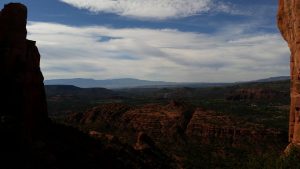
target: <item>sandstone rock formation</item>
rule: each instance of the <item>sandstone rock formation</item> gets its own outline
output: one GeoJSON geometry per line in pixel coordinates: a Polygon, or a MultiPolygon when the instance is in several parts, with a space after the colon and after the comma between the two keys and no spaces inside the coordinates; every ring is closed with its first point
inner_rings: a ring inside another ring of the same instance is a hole
{"type": "Polygon", "coordinates": [[[282,138],[283,133],[276,129],[266,127],[262,125],[249,122],[226,115],[222,115],[212,111],[204,110],[200,108],[194,109],[190,105],[174,101],[171,101],[168,105],[152,104],[147,104],[135,107],[129,107],[123,104],[104,104],[88,110],[86,113],[72,113],[66,117],[66,123],[78,126],[78,125],[90,131],[92,130],[101,131],[108,129],[109,132],[118,133],[118,138],[127,140],[129,137],[135,138],[136,133],[138,136],[138,140],[135,145],[136,149],[143,149],[140,147],[148,147],[143,142],[145,134],[158,144],[162,141],[168,141],[180,143],[185,142],[188,140],[193,140],[203,144],[217,143],[225,143],[229,145],[238,146],[245,142],[253,144],[259,144],[264,142],[273,138],[282,138]]]}
{"type": "Polygon", "coordinates": [[[294,144],[300,144],[300,55],[300,0],[279,0],[278,17],[278,26],[280,30],[283,37],[287,42],[291,52],[290,64],[291,76],[291,105],[290,109],[289,132],[289,141],[294,144]]]}
{"type": "Polygon", "coordinates": [[[108,103],[110,104],[101,105],[93,108],[87,111],[81,119],[80,122],[82,124],[86,124],[93,123],[99,121],[106,121],[112,123],[113,123],[115,119],[119,116],[122,116],[123,113],[130,109],[130,107],[120,103],[108,103]]]}
{"type": "Polygon", "coordinates": [[[41,134],[45,128],[48,121],[46,100],[43,81],[43,76],[40,70],[40,55],[34,41],[28,40],[26,38],[27,33],[26,29],[27,17],[27,7],[18,3],[11,3],[6,5],[5,5],[0,14],[0,75],[1,81],[0,89],[3,98],[0,104],[1,110],[0,116],[1,118],[0,126],[2,131],[8,128],[12,130],[15,136],[20,140],[24,139],[28,141],[41,136],[41,134]]]}
{"type": "Polygon", "coordinates": [[[191,115],[193,111],[189,106],[172,101],[171,103],[164,106],[157,104],[148,104],[140,106],[134,107],[129,106],[125,104],[119,103],[115,103],[103,104],[95,107],[88,110],[83,114],[79,113],[71,113],[65,118],[65,122],[69,124],[79,124],[91,129],[96,130],[104,127],[105,128],[120,130],[127,129],[138,132],[145,132],[154,139],[157,139],[163,136],[163,137],[176,135],[180,130],[183,134],[191,115]]]}
{"type": "Polygon", "coordinates": [[[185,119],[185,114],[190,112],[189,110],[189,106],[185,106],[182,104],[175,104],[171,103],[164,106],[157,104],[147,104],[128,111],[121,117],[119,126],[120,126],[126,129],[132,129],[135,131],[148,133],[147,134],[155,140],[157,140],[160,138],[172,138],[179,134],[184,133],[185,127],[184,120],[189,121],[189,119],[185,119]]]}
{"type": "Polygon", "coordinates": [[[225,115],[221,115],[217,113],[209,111],[205,111],[199,108],[194,112],[194,113],[187,127],[186,134],[189,138],[194,139],[207,144],[216,142],[219,143],[227,143],[234,146],[238,146],[243,143],[259,144],[270,138],[280,138],[281,132],[278,130],[270,128],[267,128],[262,125],[252,123],[244,121],[239,119],[235,119],[225,115]]]}
{"type": "Polygon", "coordinates": [[[143,132],[139,132],[137,137],[137,141],[134,147],[136,149],[134,150],[143,151],[149,149],[153,149],[155,147],[155,143],[154,142],[148,135],[143,132]]]}

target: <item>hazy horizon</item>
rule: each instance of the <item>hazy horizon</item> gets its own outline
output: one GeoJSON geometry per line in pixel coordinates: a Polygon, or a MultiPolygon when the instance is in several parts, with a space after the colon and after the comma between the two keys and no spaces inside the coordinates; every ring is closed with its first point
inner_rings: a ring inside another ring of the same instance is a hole
{"type": "Polygon", "coordinates": [[[159,82],[176,83],[230,83],[243,82],[247,82],[263,80],[268,79],[277,78],[275,79],[282,78],[286,78],[290,76],[277,76],[275,77],[270,77],[258,79],[253,79],[242,81],[225,82],[221,81],[217,82],[209,82],[201,81],[203,82],[187,81],[172,81],[158,80],[144,79],[131,78],[125,77],[121,78],[103,79],[85,78],[83,77],[71,78],[53,79],[45,79],[45,81],[60,80],[79,80],[77,79],[84,80],[89,80],[102,81],[119,80],[135,80],[146,81],[159,82]]]}
{"type": "MultiPolygon", "coordinates": [[[[289,50],[277,28],[276,21],[277,1],[261,0],[246,1],[242,0],[137,0],[128,1],[124,0],[46,0],[42,1],[18,0],[29,7],[28,30],[28,38],[36,41],[41,54],[41,66],[45,79],[59,79],[82,78],[105,79],[130,78],[157,81],[180,82],[228,82],[247,81],[279,76],[289,76],[289,50]]],[[[0,3],[3,7],[9,0],[4,0],[0,3]]]]}

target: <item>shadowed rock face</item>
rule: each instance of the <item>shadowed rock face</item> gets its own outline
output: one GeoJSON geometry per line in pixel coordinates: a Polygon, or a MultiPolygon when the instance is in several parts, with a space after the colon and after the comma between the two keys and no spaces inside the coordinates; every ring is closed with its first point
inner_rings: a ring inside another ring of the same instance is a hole
{"type": "Polygon", "coordinates": [[[39,61],[40,63],[40,55],[34,41],[27,40],[26,37],[27,33],[26,29],[27,9],[24,5],[17,3],[11,3],[6,5],[1,11],[0,16],[0,75],[1,81],[0,88],[2,96],[0,118],[1,116],[0,130],[5,131],[9,128],[10,133],[15,133],[14,136],[20,138],[19,140],[31,140],[39,137],[48,121],[47,112],[46,100],[43,81],[43,76],[40,70],[39,61]]]}
{"type": "Polygon", "coordinates": [[[278,17],[278,26],[284,39],[286,40],[290,48],[291,54],[290,62],[291,78],[291,105],[290,109],[289,132],[289,140],[291,143],[300,144],[300,0],[279,0],[278,17]]]}
{"type": "Polygon", "coordinates": [[[26,6],[23,5],[18,3],[12,3],[5,5],[4,9],[1,12],[1,28],[0,36],[1,42],[10,43],[10,44],[15,43],[17,42],[15,41],[25,41],[27,33],[26,29],[27,17],[27,10],[26,6]]]}

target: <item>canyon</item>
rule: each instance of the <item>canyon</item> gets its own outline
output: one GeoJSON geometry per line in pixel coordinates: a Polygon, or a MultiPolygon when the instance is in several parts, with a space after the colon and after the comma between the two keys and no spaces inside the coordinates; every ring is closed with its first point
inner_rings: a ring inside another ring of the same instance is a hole
{"type": "Polygon", "coordinates": [[[9,168],[123,168],[133,169],[144,168],[204,168],[241,167],[249,159],[257,157],[264,157],[265,153],[279,153],[287,143],[285,129],[286,111],[290,110],[289,137],[290,143],[296,145],[300,144],[300,122],[299,118],[300,104],[300,78],[299,57],[300,1],[280,0],[278,14],[278,25],[284,38],[288,43],[291,50],[291,104],[289,109],[287,98],[289,81],[243,84],[227,86],[216,86],[205,88],[181,87],[174,88],[144,89],[138,88],[111,90],[100,88],[83,89],[75,86],[46,86],[46,91],[43,81],[43,77],[40,67],[40,55],[34,41],[26,39],[27,7],[18,3],[11,3],[4,6],[0,13],[0,32],[1,78],[6,82],[1,84],[1,91],[5,99],[0,104],[3,109],[0,114],[0,132],[1,136],[0,145],[4,163],[9,168]],[[48,109],[50,113],[51,120],[48,116],[48,109]]]}

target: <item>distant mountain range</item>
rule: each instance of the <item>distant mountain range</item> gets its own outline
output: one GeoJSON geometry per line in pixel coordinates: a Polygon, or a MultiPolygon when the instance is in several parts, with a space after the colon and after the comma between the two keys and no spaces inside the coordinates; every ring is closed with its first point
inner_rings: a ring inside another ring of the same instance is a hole
{"type": "Polygon", "coordinates": [[[255,82],[270,82],[277,81],[290,80],[290,76],[280,76],[276,77],[272,77],[264,79],[262,79],[254,81],[255,82]]]}
{"type": "MultiPolygon", "coordinates": [[[[98,87],[111,89],[122,88],[152,88],[173,87],[201,87],[218,86],[222,86],[239,83],[243,83],[244,82],[228,83],[208,83],[194,82],[178,83],[174,82],[154,81],[142,80],[130,78],[115,79],[101,80],[90,79],[80,78],[75,78],[73,79],[61,79],[45,80],[45,84],[48,85],[72,85],[83,88],[98,88],[98,87]]],[[[274,77],[252,81],[249,82],[268,82],[277,81],[288,80],[291,78],[288,76],[282,76],[278,77],[274,77]]]]}
{"type": "Polygon", "coordinates": [[[129,78],[117,79],[99,80],[89,79],[79,78],[76,78],[72,79],[62,79],[46,80],[45,83],[47,85],[72,85],[83,88],[92,88],[99,87],[111,89],[116,88],[130,88],[144,86],[157,86],[172,85],[176,85],[176,83],[170,82],[156,81],[152,81],[142,80],[129,78]]]}

